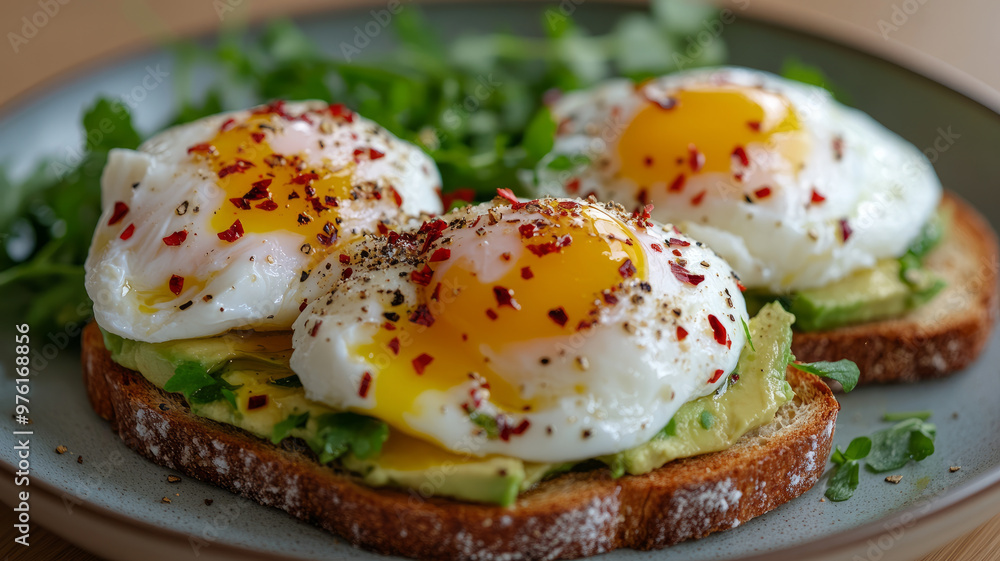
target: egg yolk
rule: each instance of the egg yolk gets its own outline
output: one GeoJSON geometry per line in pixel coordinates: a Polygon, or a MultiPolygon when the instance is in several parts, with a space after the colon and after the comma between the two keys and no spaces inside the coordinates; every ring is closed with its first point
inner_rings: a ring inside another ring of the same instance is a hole
{"type": "MultiPolygon", "coordinates": [[[[283,119],[295,119],[284,114],[279,106],[270,106],[256,112],[247,119],[239,122],[227,121],[209,142],[191,147],[189,151],[194,158],[207,158],[217,176],[216,184],[225,190],[227,201],[214,214],[211,225],[224,243],[234,241],[244,233],[267,233],[277,231],[299,232],[305,239],[301,252],[311,254],[313,265],[321,259],[341,241],[338,219],[341,201],[350,199],[352,192],[351,179],[353,164],[337,171],[325,166],[306,165],[299,155],[276,154],[266,139],[275,129],[276,113],[283,119]]],[[[299,119],[321,118],[303,115],[299,119]]],[[[368,157],[370,152],[364,151],[361,156],[368,157]]]]}
{"type": "MultiPolygon", "coordinates": [[[[504,214],[496,226],[487,226],[484,236],[463,236],[460,243],[439,246],[450,250],[449,259],[428,264],[433,271],[417,303],[407,302],[386,309],[388,319],[370,342],[354,351],[374,366],[372,385],[376,407],[366,412],[408,431],[407,414],[421,415],[413,399],[425,391],[446,391],[475,379],[478,385],[468,395],[463,407],[471,413],[487,398],[503,411],[514,414],[545,406],[559,396],[544,394],[544,390],[528,396],[513,378],[525,375],[523,367],[509,362],[502,367],[509,372],[498,371],[487,355],[515,357],[517,344],[549,340],[553,355],[539,359],[542,367],[557,360],[574,360],[574,356],[560,358],[560,342],[590,327],[601,307],[615,303],[617,287],[627,278],[646,279],[647,273],[644,252],[628,226],[601,208],[570,202],[540,201],[545,218],[537,220],[515,212],[504,214]],[[495,264],[484,263],[486,253],[477,250],[500,235],[518,238],[520,252],[503,253],[495,264]],[[495,279],[481,279],[487,269],[495,279]]],[[[485,226],[484,216],[469,228],[485,226]]],[[[587,389],[581,386],[575,389],[582,394],[587,389]]]]}
{"type": "Polygon", "coordinates": [[[732,86],[714,86],[679,90],[664,99],[649,102],[634,116],[621,135],[617,150],[621,163],[620,174],[634,181],[641,191],[657,183],[666,183],[668,192],[680,192],[688,178],[705,173],[733,173],[738,180],[743,169],[752,164],[746,157],[745,147],[751,144],[765,144],[782,156],[791,172],[798,172],[808,150],[808,141],[796,112],[790,101],[782,95],[760,89],[732,86]]]}

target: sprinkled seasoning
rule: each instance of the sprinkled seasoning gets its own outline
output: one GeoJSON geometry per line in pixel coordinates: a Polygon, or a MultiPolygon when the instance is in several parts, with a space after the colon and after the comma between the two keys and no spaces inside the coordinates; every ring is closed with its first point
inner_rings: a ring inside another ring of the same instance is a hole
{"type": "Polygon", "coordinates": [[[691,245],[690,242],[676,238],[670,238],[666,241],[668,246],[673,247],[671,246],[688,247],[691,245]]]}
{"type": "Polygon", "coordinates": [[[187,230],[183,230],[174,232],[168,236],[163,238],[162,239],[165,245],[170,246],[178,246],[186,240],[187,234],[187,230]]]}
{"type": "Polygon", "coordinates": [[[703,167],[705,162],[705,158],[704,154],[697,150],[697,149],[693,144],[688,146],[688,164],[693,172],[696,173],[700,171],[703,167]]]}
{"type": "Polygon", "coordinates": [[[226,241],[231,243],[243,236],[244,232],[242,224],[238,219],[226,230],[217,234],[217,235],[220,240],[226,241]]]}
{"type": "Polygon", "coordinates": [[[313,325],[311,329],[310,330],[310,336],[315,338],[317,334],[319,329],[323,322],[322,320],[317,320],[313,325]]]}
{"type": "Polygon", "coordinates": [[[129,211],[129,208],[127,204],[121,201],[118,201],[114,203],[112,215],[108,222],[108,226],[113,225],[121,221],[124,217],[129,211]]]}
{"type": "Polygon", "coordinates": [[[391,352],[395,355],[399,355],[400,343],[398,337],[394,337],[394,338],[390,340],[387,346],[391,352]]]}
{"type": "Polygon", "coordinates": [[[347,267],[347,268],[343,270],[341,274],[341,278],[345,280],[351,277],[353,273],[353,269],[351,267],[347,267]]]}
{"type": "Polygon", "coordinates": [[[686,338],[688,334],[687,330],[680,326],[677,326],[676,331],[676,333],[678,341],[682,341],[686,338]]]}
{"type": "Polygon", "coordinates": [[[839,222],[840,232],[842,241],[846,243],[850,237],[853,232],[853,230],[850,226],[847,219],[840,219],[839,222]]]}
{"type": "Polygon", "coordinates": [[[636,269],[630,258],[626,258],[626,259],[619,268],[618,271],[621,276],[626,279],[632,277],[636,273],[636,269]]]}
{"type": "Polygon", "coordinates": [[[135,228],[134,224],[129,224],[123,231],[119,236],[121,240],[127,240],[131,238],[134,232],[135,228]]]}
{"type": "Polygon", "coordinates": [[[426,263],[420,271],[415,270],[410,273],[411,281],[421,286],[428,286],[434,273],[426,263]]]}
{"type": "Polygon", "coordinates": [[[412,360],[412,364],[414,369],[418,375],[422,375],[429,364],[434,361],[433,357],[425,353],[423,353],[412,360]]]}
{"type": "Polygon", "coordinates": [[[510,189],[504,188],[497,189],[498,196],[507,200],[512,203],[517,203],[519,202],[516,197],[510,189]]]}
{"type": "Polygon", "coordinates": [[[696,195],[691,199],[691,204],[694,206],[699,206],[702,202],[705,196],[707,191],[703,190],[696,195]]]}
{"type": "Polygon", "coordinates": [[[754,195],[759,199],[763,199],[769,197],[771,193],[771,189],[766,186],[758,189],[754,191],[754,195]]]}
{"type": "Polygon", "coordinates": [[[366,371],[363,375],[359,386],[358,395],[362,398],[366,398],[371,384],[372,378],[371,374],[366,371]]]}
{"type": "Polygon", "coordinates": [[[816,204],[823,203],[827,198],[819,193],[813,188],[811,196],[811,203],[816,204]]]}
{"type": "Polygon", "coordinates": [[[444,261],[450,258],[451,254],[451,250],[447,248],[439,248],[432,254],[429,260],[431,262],[437,262],[444,261]]]}
{"type": "Polygon", "coordinates": [[[683,174],[679,174],[671,183],[668,187],[668,192],[680,192],[683,188],[686,182],[686,176],[683,174]]]}
{"type": "Polygon", "coordinates": [[[409,317],[409,321],[423,326],[430,327],[434,322],[434,318],[426,305],[420,304],[412,313],[409,317]]]}
{"type": "Polygon", "coordinates": [[[168,285],[169,289],[173,294],[178,295],[182,292],[184,283],[184,278],[175,274],[169,278],[168,285]]]}
{"type": "Polygon", "coordinates": [[[518,227],[518,231],[523,238],[531,238],[534,234],[535,226],[531,224],[523,224],[518,227]]]}
{"type": "Polygon", "coordinates": [[[514,291],[501,286],[493,286],[493,292],[499,307],[507,306],[519,311],[521,308],[520,304],[513,298],[514,291]]]}
{"type": "Polygon", "coordinates": [[[740,164],[745,167],[749,165],[749,159],[744,148],[742,146],[738,146],[733,150],[732,155],[733,157],[737,158],[740,164]]]}
{"type": "Polygon", "coordinates": [[[704,281],[705,277],[702,275],[696,275],[691,273],[683,266],[676,262],[672,261],[670,264],[671,271],[678,280],[696,286],[704,281]]]}
{"type": "Polygon", "coordinates": [[[714,340],[721,345],[726,345],[728,338],[726,329],[719,319],[715,315],[709,314],[708,319],[709,323],[713,331],[714,340]]]}
{"type": "Polygon", "coordinates": [[[526,266],[521,269],[521,275],[522,279],[528,280],[534,277],[533,273],[530,268],[529,266],[526,266]]]}
{"type": "Polygon", "coordinates": [[[564,308],[561,306],[548,311],[548,317],[561,327],[564,327],[568,321],[568,317],[566,313],[564,308]]]}
{"type": "Polygon", "coordinates": [[[718,369],[712,374],[714,375],[710,378],[708,383],[713,384],[717,382],[722,376],[724,374],[724,370],[720,369],[718,369]]]}
{"type": "Polygon", "coordinates": [[[253,410],[258,409],[266,406],[268,402],[268,398],[266,394],[259,394],[257,395],[249,396],[248,401],[247,410],[253,410]]]}
{"type": "Polygon", "coordinates": [[[656,243],[652,243],[654,244],[651,244],[651,248],[658,253],[662,253],[663,249],[661,245],[656,243]]]}
{"type": "Polygon", "coordinates": [[[835,160],[838,161],[842,160],[843,156],[844,141],[842,137],[838,136],[833,139],[832,143],[832,147],[834,155],[835,160]]]}
{"type": "Polygon", "coordinates": [[[752,130],[756,132],[759,132],[761,128],[761,124],[760,121],[747,121],[747,126],[752,130]]]}

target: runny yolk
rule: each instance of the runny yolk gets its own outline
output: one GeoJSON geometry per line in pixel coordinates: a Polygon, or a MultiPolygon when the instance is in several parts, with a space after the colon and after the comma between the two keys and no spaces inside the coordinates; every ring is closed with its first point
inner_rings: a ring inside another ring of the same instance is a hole
{"type": "Polygon", "coordinates": [[[780,94],[759,89],[734,86],[710,86],[676,91],[666,100],[651,101],[635,115],[623,132],[618,144],[618,153],[621,163],[620,175],[633,180],[641,190],[658,183],[666,183],[668,191],[681,191],[686,179],[700,174],[718,172],[739,174],[742,168],[753,164],[742,159],[740,153],[750,144],[765,143],[783,158],[789,171],[798,172],[808,150],[808,141],[797,114],[790,101],[780,94]]]}
{"type": "MultiPolygon", "coordinates": [[[[509,212],[481,237],[468,230],[444,234],[457,240],[450,247],[450,259],[429,264],[434,272],[417,302],[406,302],[385,311],[399,314],[399,321],[382,324],[372,343],[354,350],[372,364],[375,409],[366,412],[411,432],[405,416],[422,414],[413,401],[425,391],[446,391],[477,378],[489,394],[469,392],[463,406],[473,411],[485,398],[514,416],[552,402],[559,388],[525,396],[519,380],[532,381],[530,372],[561,360],[571,363],[575,358],[572,349],[560,357],[560,351],[578,331],[583,338],[600,308],[616,301],[615,292],[623,280],[647,278],[645,258],[639,242],[627,225],[598,207],[576,205],[570,209],[542,201],[552,211],[547,224],[535,228],[529,237],[518,228],[532,223],[525,213],[509,212]],[[508,259],[481,251],[490,244],[513,240],[519,240],[508,259]],[[412,321],[413,311],[423,305],[434,319],[429,327],[412,321]],[[551,355],[538,358],[538,345],[551,348],[551,355]],[[523,352],[529,342],[533,350],[529,356],[523,352]],[[523,219],[518,224],[505,221],[517,218],[523,219]]],[[[478,226],[485,226],[485,215],[478,226]]]]}
{"type": "Polygon", "coordinates": [[[319,166],[306,166],[298,155],[276,154],[266,139],[275,126],[283,126],[278,117],[266,113],[253,115],[244,121],[224,125],[210,142],[189,148],[193,158],[207,157],[217,176],[217,184],[226,191],[226,201],[216,210],[210,224],[216,233],[229,231],[238,219],[244,233],[265,233],[277,231],[288,231],[302,234],[305,240],[301,250],[313,256],[312,263],[317,262],[336,246],[340,235],[337,220],[339,203],[351,195],[351,166],[336,171],[319,166]]]}

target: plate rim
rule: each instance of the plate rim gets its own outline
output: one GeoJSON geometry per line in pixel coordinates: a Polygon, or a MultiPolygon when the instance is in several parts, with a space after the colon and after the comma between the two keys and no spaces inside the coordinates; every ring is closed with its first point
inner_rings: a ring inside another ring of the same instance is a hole
{"type": "MultiPolygon", "coordinates": [[[[927,54],[896,41],[884,41],[873,31],[799,7],[776,6],[758,3],[751,4],[740,18],[809,38],[817,39],[839,49],[849,51],[881,61],[920,78],[931,86],[945,89],[987,110],[995,117],[1000,118],[1000,92],[965,72],[927,54]]],[[[958,486],[947,487],[938,494],[894,513],[852,528],[787,547],[749,556],[723,558],[732,561],[777,561],[813,558],[819,553],[823,559],[837,558],[887,533],[886,527],[904,524],[913,532],[938,520],[958,516],[974,499],[990,496],[1000,497],[1000,463],[958,486]],[[930,499],[935,505],[922,514],[920,504],[930,499]]],[[[68,87],[85,76],[112,68],[125,62],[163,49],[162,45],[149,45],[139,49],[122,48],[98,55],[73,71],[31,86],[0,105],[0,121],[10,118],[39,97],[68,87]]],[[[174,529],[161,527],[77,497],[76,507],[141,531],[187,542],[191,535],[174,529]]],[[[336,6],[311,6],[286,15],[295,19],[321,14],[330,14],[377,5],[379,0],[349,0],[336,6]]],[[[239,553],[245,559],[272,561],[286,558],[276,554],[264,553],[244,545],[217,541],[212,544],[214,552],[239,553]]],[[[54,498],[66,493],[50,482],[36,478],[32,478],[33,485],[54,498]]],[[[597,0],[602,5],[637,7],[649,4],[644,0],[597,0]]],[[[462,0],[422,0],[423,5],[448,6],[468,3],[462,0]]],[[[214,30],[197,29],[184,36],[197,39],[211,36],[214,30]]],[[[12,476],[17,468],[0,458],[0,471],[12,476]]],[[[249,21],[249,27],[258,27],[267,16],[249,21]]],[[[711,0],[719,9],[726,8],[727,0],[711,0]]],[[[547,0],[520,0],[521,4],[541,4],[547,0]]],[[[46,525],[49,531],[65,537],[59,529],[46,525]]],[[[935,541],[942,543],[955,538],[946,536],[935,541]]],[[[941,535],[924,537],[924,544],[941,535]]],[[[969,530],[957,530],[956,537],[969,530]]]]}

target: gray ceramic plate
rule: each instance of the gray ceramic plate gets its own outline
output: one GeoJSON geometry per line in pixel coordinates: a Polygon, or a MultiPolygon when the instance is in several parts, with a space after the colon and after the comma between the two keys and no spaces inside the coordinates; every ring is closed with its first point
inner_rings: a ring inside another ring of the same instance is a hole
{"type": "MultiPolygon", "coordinates": [[[[859,493],[846,503],[821,502],[823,482],[804,496],[738,528],[658,552],[615,552],[605,559],[788,559],[911,558],[978,525],[995,512],[1000,489],[1000,382],[1000,332],[974,367],[949,379],[912,386],[867,388],[844,397],[835,440],[839,444],[883,426],[879,419],[885,411],[932,409],[939,428],[936,455],[900,471],[905,477],[899,485],[884,484],[881,477],[864,473],[859,493]]],[[[265,559],[375,559],[334,537],[281,513],[192,480],[168,485],[165,470],[130,452],[90,409],[80,379],[77,348],[52,346],[47,366],[37,362],[32,388],[32,520],[102,555],[116,559],[265,559]],[[61,456],[52,451],[61,444],[71,451],[61,456]],[[164,495],[173,498],[172,504],[161,504],[164,495]]],[[[862,108],[918,146],[934,151],[935,166],[945,185],[978,206],[994,225],[1000,224],[995,151],[1000,144],[1000,117],[984,106],[916,74],[860,52],[760,22],[740,21],[725,29],[731,63],[776,71],[789,53],[822,67],[862,108]],[[958,135],[952,144],[936,141],[945,130],[958,135]]],[[[81,108],[101,92],[117,97],[134,89],[152,67],[171,72],[171,56],[157,51],[87,76],[13,110],[0,120],[0,141],[6,160],[25,167],[44,153],[68,157],[67,139],[79,138],[77,123],[81,108]]],[[[446,30],[470,31],[525,27],[539,20],[537,5],[514,5],[506,8],[447,6],[428,8],[432,20],[446,30]]],[[[301,22],[307,33],[332,52],[353,27],[366,22],[366,12],[348,12],[301,22]]],[[[170,114],[174,98],[168,84],[150,90],[133,111],[139,128],[153,131],[170,114]]],[[[578,10],[582,22],[596,30],[606,27],[628,8],[586,4],[578,10]]],[[[5,415],[0,468],[12,471],[13,421],[5,415]]],[[[11,387],[12,344],[0,346],[6,389],[11,387]]],[[[13,500],[12,477],[0,477],[3,501],[13,500]]],[[[50,341],[36,332],[34,342],[41,347],[50,341]]],[[[6,329],[18,318],[7,318],[6,329]]]]}

